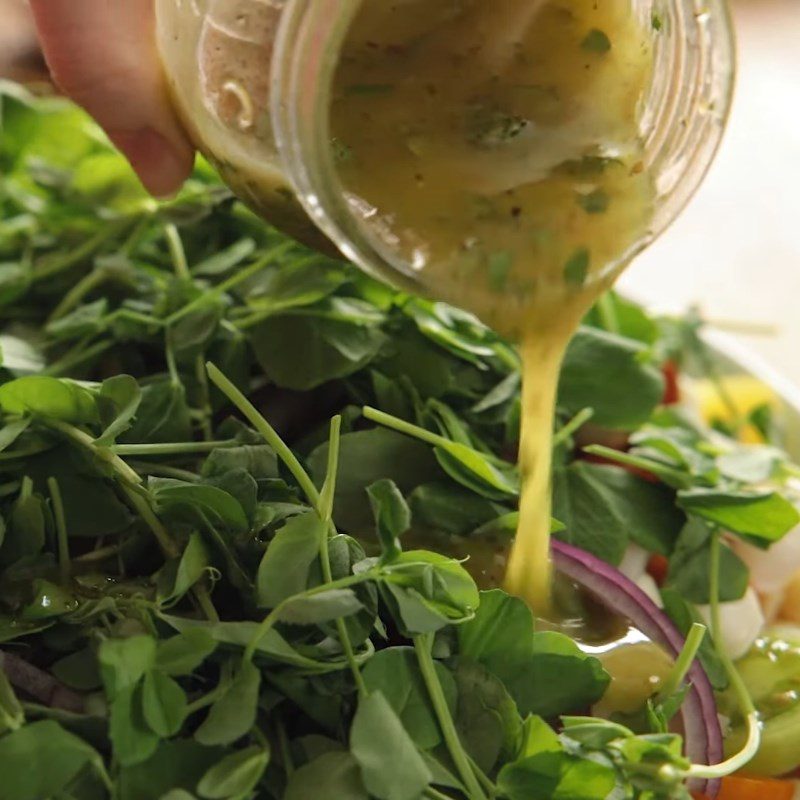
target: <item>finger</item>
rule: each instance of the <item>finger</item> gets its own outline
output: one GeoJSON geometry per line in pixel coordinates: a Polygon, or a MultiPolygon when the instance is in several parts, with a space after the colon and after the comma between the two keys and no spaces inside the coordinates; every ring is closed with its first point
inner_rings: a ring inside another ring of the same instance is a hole
{"type": "Polygon", "coordinates": [[[190,174],[193,162],[193,150],[170,105],[156,49],[153,0],[30,0],[45,55],[54,80],[62,90],[91,114],[130,161],[146,188],[155,195],[162,196],[174,192],[190,174]]]}

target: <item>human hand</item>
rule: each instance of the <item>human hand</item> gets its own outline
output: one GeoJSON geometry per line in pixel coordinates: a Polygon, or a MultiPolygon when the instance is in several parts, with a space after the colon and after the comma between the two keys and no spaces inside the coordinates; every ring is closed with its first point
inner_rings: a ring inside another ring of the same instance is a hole
{"type": "Polygon", "coordinates": [[[30,0],[45,57],[56,85],[93,116],[131,163],[146,188],[157,197],[174,193],[192,171],[194,151],[169,102],[155,43],[153,0],[30,0]]]}

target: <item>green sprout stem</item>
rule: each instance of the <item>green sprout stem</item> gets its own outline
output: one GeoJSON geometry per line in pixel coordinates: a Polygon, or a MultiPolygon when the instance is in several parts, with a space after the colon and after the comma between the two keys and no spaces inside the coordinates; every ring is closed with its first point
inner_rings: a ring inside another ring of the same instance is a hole
{"type": "Polygon", "coordinates": [[[114,346],[113,340],[103,340],[95,343],[94,345],[87,347],[82,344],[71,350],[60,359],[54,362],[40,371],[39,374],[55,377],[69,373],[77,366],[81,364],[94,359],[114,346]]]}
{"type": "MultiPolygon", "coordinates": [[[[445,437],[369,406],[364,406],[362,412],[365,418],[380,425],[427,443],[435,447],[440,447],[446,449],[452,448],[458,444],[445,437]]],[[[481,458],[497,466],[508,468],[511,464],[490,454],[479,451],[467,445],[458,445],[471,451],[481,458]]]]}
{"type": "Polygon", "coordinates": [[[200,477],[196,473],[162,464],[142,461],[131,461],[130,464],[138,473],[145,475],[154,475],[164,477],[172,478],[190,483],[196,483],[200,481],[200,477]]]}
{"type": "Polygon", "coordinates": [[[430,800],[451,800],[453,799],[449,796],[443,793],[432,787],[428,787],[424,792],[424,796],[430,800]]]}
{"type": "Polygon", "coordinates": [[[670,697],[680,690],[702,644],[707,631],[706,626],[700,623],[694,623],[686,637],[684,646],[669,675],[665,681],[659,694],[660,699],[664,700],[670,697]]]}
{"type": "Polygon", "coordinates": [[[611,292],[605,292],[599,299],[596,306],[603,328],[610,333],[620,334],[620,326],[619,319],[615,305],[613,296],[611,292]]]}
{"type": "Polygon", "coordinates": [[[288,598],[275,607],[258,626],[256,633],[252,638],[245,649],[243,656],[244,660],[251,661],[255,655],[259,643],[274,627],[281,619],[282,614],[288,604],[301,598],[308,598],[329,591],[348,588],[380,578],[380,570],[372,569],[364,572],[346,577],[314,588],[288,598]]]}
{"type": "Polygon", "coordinates": [[[449,753],[471,800],[486,800],[486,796],[473,770],[468,757],[461,743],[440,682],[436,673],[435,664],[431,650],[432,641],[429,634],[414,637],[414,647],[420,669],[424,680],[449,753]]]}
{"type": "Polygon", "coordinates": [[[204,356],[202,354],[195,357],[195,373],[198,384],[200,397],[200,426],[203,437],[205,441],[209,441],[213,439],[213,432],[212,421],[213,411],[211,402],[210,389],[207,372],[206,373],[204,356]]]}
{"type": "Polygon", "coordinates": [[[50,419],[46,421],[48,427],[60,433],[85,449],[89,450],[95,459],[105,463],[113,470],[123,483],[129,486],[137,486],[141,484],[141,477],[118,456],[108,448],[97,445],[92,437],[80,429],[74,426],[56,419],[50,419]]]}
{"type": "Polygon", "coordinates": [[[182,383],[173,348],[171,338],[168,331],[166,336],[165,347],[165,358],[170,378],[171,384],[176,387],[182,387],[182,383]]]}
{"type": "MultiPolygon", "coordinates": [[[[339,583],[332,580],[328,545],[330,533],[336,533],[332,521],[333,500],[335,492],[341,431],[341,417],[334,417],[331,422],[328,468],[325,484],[320,494],[310,477],[294,454],[264,417],[232,382],[214,364],[207,364],[208,374],[212,382],[237,408],[263,437],[287,467],[305,494],[309,502],[320,518],[325,522],[328,533],[322,537],[320,548],[320,560],[324,584],[317,588],[321,591],[329,590],[339,583]]],[[[347,630],[346,621],[340,618],[336,622],[338,637],[360,694],[366,694],[366,690],[347,630]]],[[[248,646],[245,652],[245,659],[252,659],[258,641],[279,621],[282,608],[280,604],[264,620],[257,636],[248,646]]]]}
{"type": "Polygon", "coordinates": [[[176,275],[180,278],[186,280],[191,280],[191,275],[189,269],[184,246],[177,227],[171,223],[166,225],[164,231],[174,270],[176,275]]]}
{"type": "Polygon", "coordinates": [[[167,558],[172,559],[176,558],[180,555],[180,551],[153,510],[145,496],[136,489],[125,487],[124,492],[130,504],[148,526],[155,537],[162,551],[167,558]]]}
{"type": "Polygon", "coordinates": [[[602,457],[619,464],[635,467],[653,473],[671,485],[680,488],[690,488],[691,482],[690,477],[680,471],[634,455],[601,445],[591,445],[583,448],[584,452],[602,457]]]}
{"type": "Polygon", "coordinates": [[[213,364],[209,363],[207,367],[208,373],[212,382],[248,420],[281,460],[285,464],[313,507],[318,509],[320,501],[319,491],[294,454],[263,416],[234,384],[213,364]]]}
{"type": "Polygon", "coordinates": [[[87,260],[102,248],[105,243],[117,236],[134,223],[130,218],[120,220],[103,225],[97,233],[80,245],[65,252],[59,252],[44,258],[37,262],[34,268],[34,281],[40,281],[87,260]]]}
{"type": "Polygon", "coordinates": [[[498,791],[497,787],[492,782],[471,756],[467,753],[467,757],[471,766],[481,785],[491,798],[495,797],[498,791]]]}
{"type": "Polygon", "coordinates": [[[594,416],[594,410],[591,408],[586,408],[579,412],[559,430],[554,435],[552,445],[554,449],[563,444],[575,433],[594,416]]]}
{"type": "Polygon", "coordinates": [[[75,284],[67,293],[48,318],[48,323],[52,323],[66,315],[81,303],[87,295],[104,283],[109,277],[109,272],[101,268],[96,268],[86,275],[75,284]]]}
{"type": "Polygon", "coordinates": [[[174,324],[209,302],[209,297],[219,297],[260,272],[272,263],[291,247],[291,242],[285,242],[266,252],[262,257],[246,268],[239,270],[231,277],[214,287],[210,292],[206,292],[174,313],[163,322],[168,326],[174,324]]]}
{"type": "Polygon", "coordinates": [[[734,773],[745,767],[756,754],[761,744],[762,724],[748,689],[727,652],[721,644],[722,638],[720,607],[720,573],[721,545],[719,532],[715,531],[712,536],[709,584],[710,588],[711,622],[712,637],[717,645],[717,651],[727,674],[741,711],[747,720],[748,736],[746,743],[740,752],[719,764],[710,766],[694,765],[687,770],[687,777],[703,779],[719,779],[734,773]]]}
{"type": "Polygon", "coordinates": [[[18,491],[21,485],[20,481],[15,480],[7,483],[0,484],[0,498],[5,497],[11,496],[18,493],[18,491]]]}
{"type": "Polygon", "coordinates": [[[206,454],[217,449],[235,447],[239,442],[234,439],[225,440],[179,443],[133,444],[114,445],[110,447],[111,451],[120,456],[156,456],[167,455],[171,456],[195,454],[206,454]]]}
{"type": "MultiPolygon", "coordinates": [[[[333,581],[329,551],[329,535],[332,525],[332,516],[339,460],[342,417],[337,415],[331,419],[330,427],[329,448],[326,478],[320,497],[317,512],[326,524],[326,533],[320,538],[320,561],[324,583],[329,586],[333,581]]],[[[339,638],[360,696],[367,695],[367,689],[355,657],[346,622],[343,618],[337,618],[336,625],[339,638]]]]}
{"type": "Polygon", "coordinates": [[[295,766],[293,757],[291,752],[290,743],[283,720],[276,715],[274,726],[281,756],[282,764],[287,775],[287,777],[291,777],[295,771],[295,766]]]}
{"type": "Polygon", "coordinates": [[[319,508],[320,516],[326,523],[331,524],[332,518],[335,492],[338,470],[341,436],[341,429],[342,417],[338,415],[333,417],[330,424],[329,449],[327,462],[326,479],[319,497],[319,508]]]}
{"type": "Polygon", "coordinates": [[[62,583],[67,583],[70,577],[71,565],[68,536],[63,501],[57,480],[51,477],[46,481],[50,495],[57,535],[59,571],[62,583]]]}

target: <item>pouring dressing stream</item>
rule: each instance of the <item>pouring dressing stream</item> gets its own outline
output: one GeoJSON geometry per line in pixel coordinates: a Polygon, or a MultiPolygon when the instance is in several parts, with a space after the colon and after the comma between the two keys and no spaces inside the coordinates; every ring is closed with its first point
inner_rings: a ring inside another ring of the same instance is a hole
{"type": "Polygon", "coordinates": [[[339,151],[337,167],[349,202],[378,247],[412,265],[435,296],[472,311],[489,324],[520,342],[523,373],[522,422],[519,459],[522,485],[518,531],[506,574],[506,589],[526,599],[543,616],[550,609],[550,567],[549,556],[552,431],[560,366],[568,343],[585,312],[647,237],[653,212],[654,187],[643,166],[638,117],[653,66],[652,32],[631,11],[629,0],[573,0],[569,2],[505,0],[500,4],[421,0],[391,4],[367,0],[353,22],[334,78],[331,131],[339,151]]]}
{"type": "Polygon", "coordinates": [[[309,223],[309,217],[345,255],[370,272],[419,293],[466,308],[520,345],[524,379],[520,463],[522,486],[518,535],[507,567],[506,586],[544,614],[550,609],[549,537],[552,430],[560,365],[569,340],[586,311],[636,254],[669,224],[700,182],[716,151],[730,104],[733,57],[725,0],[710,0],[699,13],[694,0],[496,0],[191,0],[156,0],[160,48],[175,104],[199,145],[238,193],[270,221],[319,247],[325,240],[309,223]]]}

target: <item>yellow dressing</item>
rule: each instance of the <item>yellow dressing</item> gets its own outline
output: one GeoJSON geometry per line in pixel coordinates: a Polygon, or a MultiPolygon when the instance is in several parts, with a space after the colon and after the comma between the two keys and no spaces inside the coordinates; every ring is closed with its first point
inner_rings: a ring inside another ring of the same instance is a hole
{"type": "Polygon", "coordinates": [[[603,697],[593,708],[593,714],[611,718],[615,713],[632,714],[641,710],[649,699],[658,693],[674,666],[674,661],[667,652],[657,645],[647,641],[639,641],[631,644],[621,640],[618,644],[607,649],[597,656],[611,677],[611,681],[603,697]]]}
{"type": "Polygon", "coordinates": [[[345,43],[334,81],[331,123],[339,174],[351,208],[385,259],[409,266],[429,294],[470,310],[504,334],[521,342],[523,369],[523,407],[520,458],[522,488],[518,534],[507,568],[506,588],[527,599],[540,614],[549,608],[550,580],[549,554],[551,438],[559,367],[568,342],[584,313],[647,239],[656,193],[643,161],[638,119],[652,75],[652,35],[648,20],[637,19],[630,0],[365,0],[345,43]]]}

